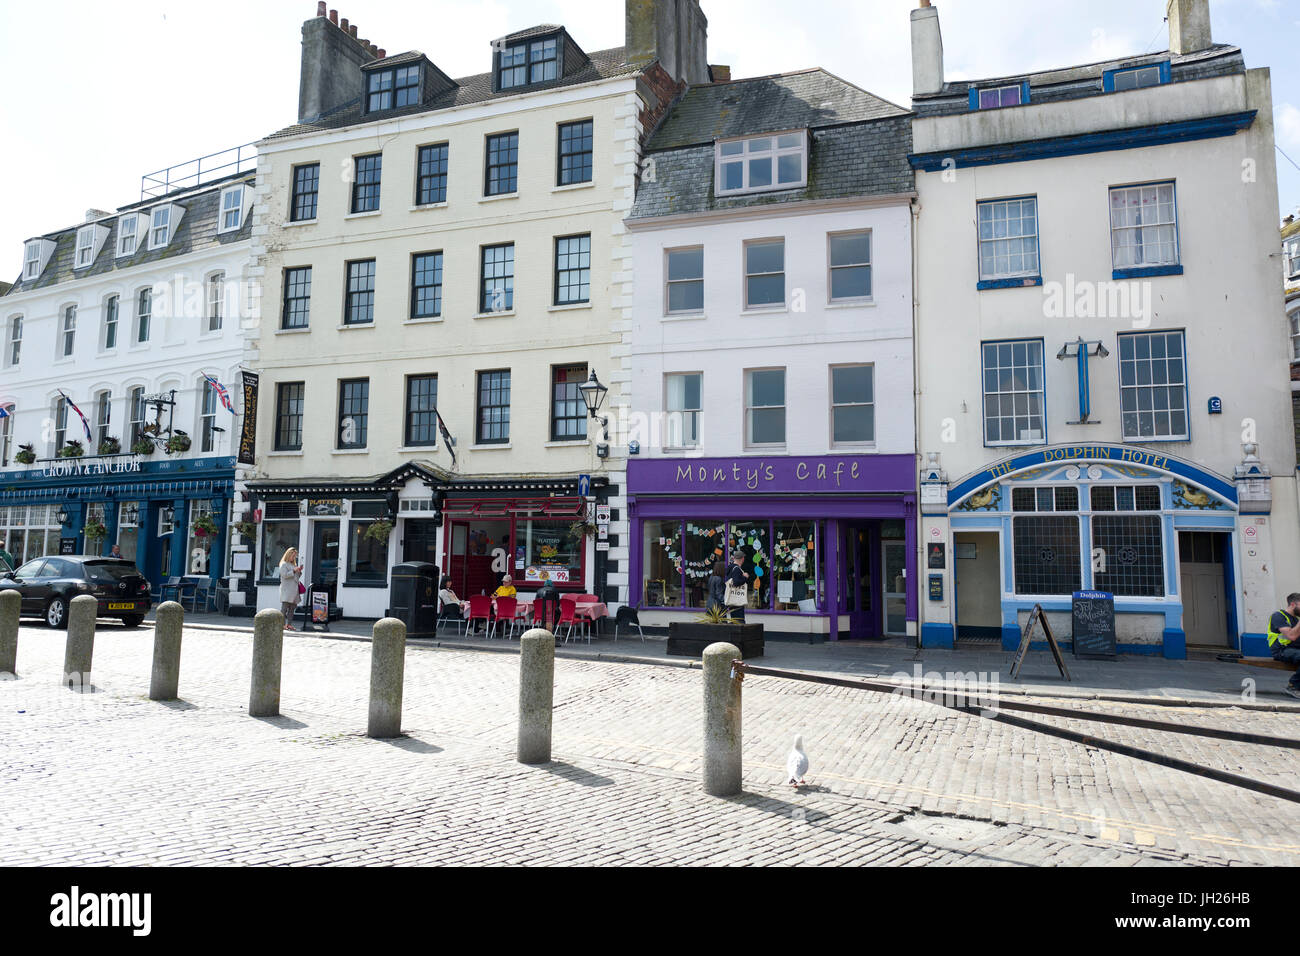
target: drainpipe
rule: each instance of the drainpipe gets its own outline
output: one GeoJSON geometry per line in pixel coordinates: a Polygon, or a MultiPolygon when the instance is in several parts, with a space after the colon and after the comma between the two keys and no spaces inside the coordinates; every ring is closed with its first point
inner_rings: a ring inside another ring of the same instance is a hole
{"type": "MultiPolygon", "coordinates": [[[[913,198],[909,205],[911,217],[912,307],[912,342],[914,430],[914,460],[913,475],[918,477],[921,458],[921,430],[919,372],[920,367],[918,341],[919,317],[919,244],[918,231],[920,207],[918,198],[913,198]]],[[[924,607],[921,590],[921,580],[924,567],[921,550],[924,546],[924,537],[920,524],[919,501],[920,497],[918,492],[916,513],[913,517],[916,528],[914,539],[914,558],[917,571],[916,580],[909,582],[910,586],[916,589],[917,600],[916,647],[921,648],[924,607]]]]}

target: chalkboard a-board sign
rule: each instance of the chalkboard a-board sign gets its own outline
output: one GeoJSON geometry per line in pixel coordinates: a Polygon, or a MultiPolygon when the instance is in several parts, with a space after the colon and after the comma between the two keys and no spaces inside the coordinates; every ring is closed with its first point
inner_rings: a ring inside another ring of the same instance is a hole
{"type": "Polygon", "coordinates": [[[72,555],[76,554],[76,543],[77,539],[74,537],[61,537],[59,554],[64,555],[72,555]]]}
{"type": "Polygon", "coordinates": [[[1079,591],[1072,594],[1072,627],[1073,649],[1076,657],[1088,659],[1114,659],[1117,654],[1117,644],[1115,628],[1114,599],[1111,593],[1099,591],[1079,591]]]}

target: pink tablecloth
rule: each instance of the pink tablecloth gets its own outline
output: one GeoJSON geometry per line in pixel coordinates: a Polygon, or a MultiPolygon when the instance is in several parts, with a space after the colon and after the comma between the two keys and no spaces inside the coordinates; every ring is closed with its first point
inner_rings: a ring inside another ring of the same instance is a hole
{"type": "Polygon", "coordinates": [[[575,618],[580,618],[590,621],[609,616],[607,605],[601,602],[575,603],[575,618]]]}

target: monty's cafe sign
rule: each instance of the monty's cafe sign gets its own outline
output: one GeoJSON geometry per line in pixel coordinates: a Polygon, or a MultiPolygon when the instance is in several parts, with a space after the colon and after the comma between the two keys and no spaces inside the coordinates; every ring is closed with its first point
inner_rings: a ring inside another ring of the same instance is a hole
{"type": "Polygon", "coordinates": [[[915,467],[912,455],[845,455],[836,456],[783,457],[687,458],[633,460],[628,463],[629,490],[635,494],[772,494],[886,492],[913,492],[915,487],[915,467]]]}

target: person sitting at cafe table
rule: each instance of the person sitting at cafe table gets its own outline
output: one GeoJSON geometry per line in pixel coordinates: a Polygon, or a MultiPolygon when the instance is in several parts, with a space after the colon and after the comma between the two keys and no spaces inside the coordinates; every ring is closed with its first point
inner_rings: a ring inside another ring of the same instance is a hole
{"type": "Polygon", "coordinates": [[[511,576],[507,574],[501,579],[501,584],[493,593],[493,598],[510,597],[515,597],[517,592],[513,585],[511,576]]]}

